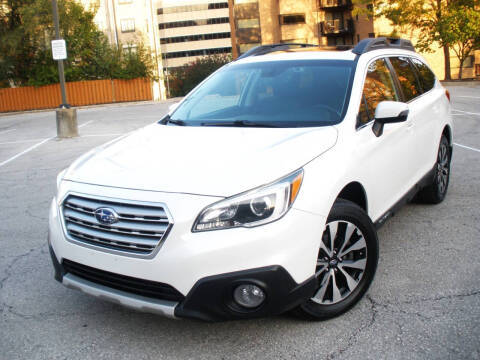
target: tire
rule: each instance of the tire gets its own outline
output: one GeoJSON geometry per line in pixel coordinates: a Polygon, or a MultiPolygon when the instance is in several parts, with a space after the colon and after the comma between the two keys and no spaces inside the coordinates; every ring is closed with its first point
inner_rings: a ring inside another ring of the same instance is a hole
{"type": "Polygon", "coordinates": [[[435,174],[431,183],[424,188],[417,194],[416,198],[418,202],[430,204],[437,204],[443,201],[446,195],[448,189],[450,173],[451,153],[449,142],[445,135],[442,135],[440,142],[437,158],[437,161],[435,165],[435,174]]]}
{"type": "Polygon", "coordinates": [[[339,315],[349,310],[364,296],[373,280],[377,268],[379,248],[376,230],[371,220],[362,208],[347,200],[338,199],[334,204],[330,213],[323,233],[317,260],[316,275],[318,282],[318,286],[312,298],[308,299],[302,304],[293,310],[294,314],[306,319],[317,320],[325,320],[339,315]],[[333,247],[330,242],[330,231],[335,232],[333,247]],[[332,246],[335,253],[331,251],[332,246]]]}

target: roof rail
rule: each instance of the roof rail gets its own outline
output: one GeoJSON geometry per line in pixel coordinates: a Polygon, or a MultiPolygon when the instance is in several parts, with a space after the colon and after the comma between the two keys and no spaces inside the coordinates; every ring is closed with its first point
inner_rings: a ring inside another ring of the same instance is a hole
{"type": "Polygon", "coordinates": [[[352,51],[354,54],[360,55],[370,51],[373,51],[378,49],[393,48],[406,49],[404,50],[416,51],[412,44],[410,40],[395,38],[380,37],[378,38],[371,38],[365,39],[359,42],[352,51]]]}
{"type": "Polygon", "coordinates": [[[292,43],[279,43],[277,44],[263,45],[257,46],[249,50],[237,58],[238,60],[252,56],[262,55],[277,51],[287,50],[297,48],[315,47],[319,45],[310,44],[292,43]]]}
{"type": "Polygon", "coordinates": [[[330,51],[344,51],[353,49],[353,45],[340,45],[328,46],[311,44],[291,43],[281,43],[279,44],[263,45],[255,47],[251,49],[237,58],[237,60],[245,58],[252,56],[263,55],[273,52],[278,51],[283,51],[296,49],[301,48],[316,47],[323,50],[330,51]]]}

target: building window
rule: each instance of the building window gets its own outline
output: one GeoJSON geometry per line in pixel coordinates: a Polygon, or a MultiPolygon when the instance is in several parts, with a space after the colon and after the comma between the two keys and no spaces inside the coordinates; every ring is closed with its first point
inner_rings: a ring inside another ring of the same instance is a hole
{"type": "Polygon", "coordinates": [[[463,67],[466,68],[473,68],[475,61],[474,55],[471,55],[466,58],[465,58],[463,67]]]}
{"type": "Polygon", "coordinates": [[[305,14],[291,14],[289,15],[280,15],[280,24],[282,25],[301,24],[305,24],[305,14]]]}
{"type": "Polygon", "coordinates": [[[229,23],[229,18],[227,17],[225,18],[213,18],[207,19],[207,24],[216,24],[229,23]]]}
{"type": "Polygon", "coordinates": [[[237,20],[237,27],[238,29],[253,28],[259,28],[260,26],[259,19],[257,18],[255,19],[241,19],[237,20]]]}
{"type": "Polygon", "coordinates": [[[230,32],[224,32],[222,33],[218,33],[202,34],[194,35],[182,36],[163,38],[160,40],[162,45],[163,44],[179,43],[186,42],[195,41],[210,40],[219,39],[230,38],[230,32]]]}
{"type": "Polygon", "coordinates": [[[232,48],[230,47],[226,47],[224,48],[219,48],[207,49],[195,50],[183,51],[166,53],[162,54],[163,59],[178,58],[182,57],[199,56],[204,56],[216,54],[222,54],[231,53],[232,48]]]}
{"type": "Polygon", "coordinates": [[[122,19],[121,22],[121,32],[123,33],[130,32],[134,32],[135,30],[135,20],[133,19],[122,19]]]}
{"type": "Polygon", "coordinates": [[[161,8],[157,8],[157,15],[185,12],[199,11],[215,9],[221,9],[228,8],[228,2],[218,2],[220,3],[199,4],[193,5],[177,6],[161,8]]]}
{"type": "Polygon", "coordinates": [[[227,17],[223,17],[221,18],[214,18],[195,20],[179,21],[175,22],[161,23],[159,25],[159,29],[162,30],[170,28],[187,27],[194,26],[207,25],[216,24],[229,23],[229,18],[227,17]]]}
{"type": "Polygon", "coordinates": [[[214,3],[208,4],[208,9],[217,9],[228,8],[228,2],[224,2],[226,3],[214,3]]]}
{"type": "Polygon", "coordinates": [[[137,45],[135,44],[124,44],[126,45],[122,45],[122,48],[123,52],[128,53],[136,53],[137,49],[137,45]]]}

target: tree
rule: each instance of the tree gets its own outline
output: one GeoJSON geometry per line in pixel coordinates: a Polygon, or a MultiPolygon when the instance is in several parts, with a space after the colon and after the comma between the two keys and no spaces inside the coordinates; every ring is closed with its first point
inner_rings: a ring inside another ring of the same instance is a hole
{"type": "Polygon", "coordinates": [[[216,55],[207,56],[197,59],[190,63],[173,70],[169,76],[170,88],[170,92],[169,96],[174,97],[186,95],[189,92],[197,85],[212,73],[227,63],[231,61],[231,54],[226,55],[224,54],[214,54],[216,55]]]}
{"type": "Polygon", "coordinates": [[[465,60],[470,56],[475,49],[480,49],[480,12],[471,7],[459,6],[451,9],[449,13],[441,19],[438,25],[438,36],[442,38],[445,43],[449,45],[454,51],[459,61],[459,79],[462,79],[463,68],[465,60]]]}
{"type": "Polygon", "coordinates": [[[419,31],[418,42],[414,45],[422,51],[426,52],[431,51],[431,46],[436,40],[443,49],[445,62],[445,80],[451,80],[450,53],[450,43],[445,37],[445,33],[440,31],[441,29],[440,24],[444,23],[450,12],[454,9],[463,6],[473,8],[478,1],[476,0],[372,0],[353,0],[357,7],[367,4],[373,4],[373,10],[370,10],[375,17],[385,16],[393,25],[403,30],[410,29],[419,31]]]}
{"type": "Polygon", "coordinates": [[[32,0],[0,0],[0,82],[4,85],[8,85],[8,81],[15,78],[25,78],[27,74],[26,72],[32,63],[30,54],[33,50],[30,42],[23,30],[23,26],[21,16],[22,7],[31,5],[32,0]],[[21,67],[16,65],[22,63],[21,67]]]}
{"type": "MultiPolygon", "coordinates": [[[[58,82],[58,75],[56,62],[52,59],[50,42],[54,37],[54,32],[51,0],[0,0],[0,85],[6,86],[11,85],[18,86],[33,85],[38,86],[58,82]]],[[[61,36],[66,40],[68,58],[64,61],[66,81],[71,81],[116,78],[153,77],[153,63],[146,49],[139,45],[136,51],[118,49],[110,45],[106,37],[97,27],[94,22],[95,10],[86,10],[81,4],[71,0],[58,0],[61,36]]]]}

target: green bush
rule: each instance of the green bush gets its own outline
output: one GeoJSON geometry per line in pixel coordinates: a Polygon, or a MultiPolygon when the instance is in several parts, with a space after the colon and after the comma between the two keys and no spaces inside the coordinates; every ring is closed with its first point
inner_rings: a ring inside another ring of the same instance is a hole
{"type": "Polygon", "coordinates": [[[224,65],[230,62],[232,58],[230,54],[216,54],[214,55],[206,56],[198,59],[188,64],[172,70],[168,77],[169,85],[169,97],[177,97],[184,96],[189,92],[197,85],[212,73],[224,65]]]}

